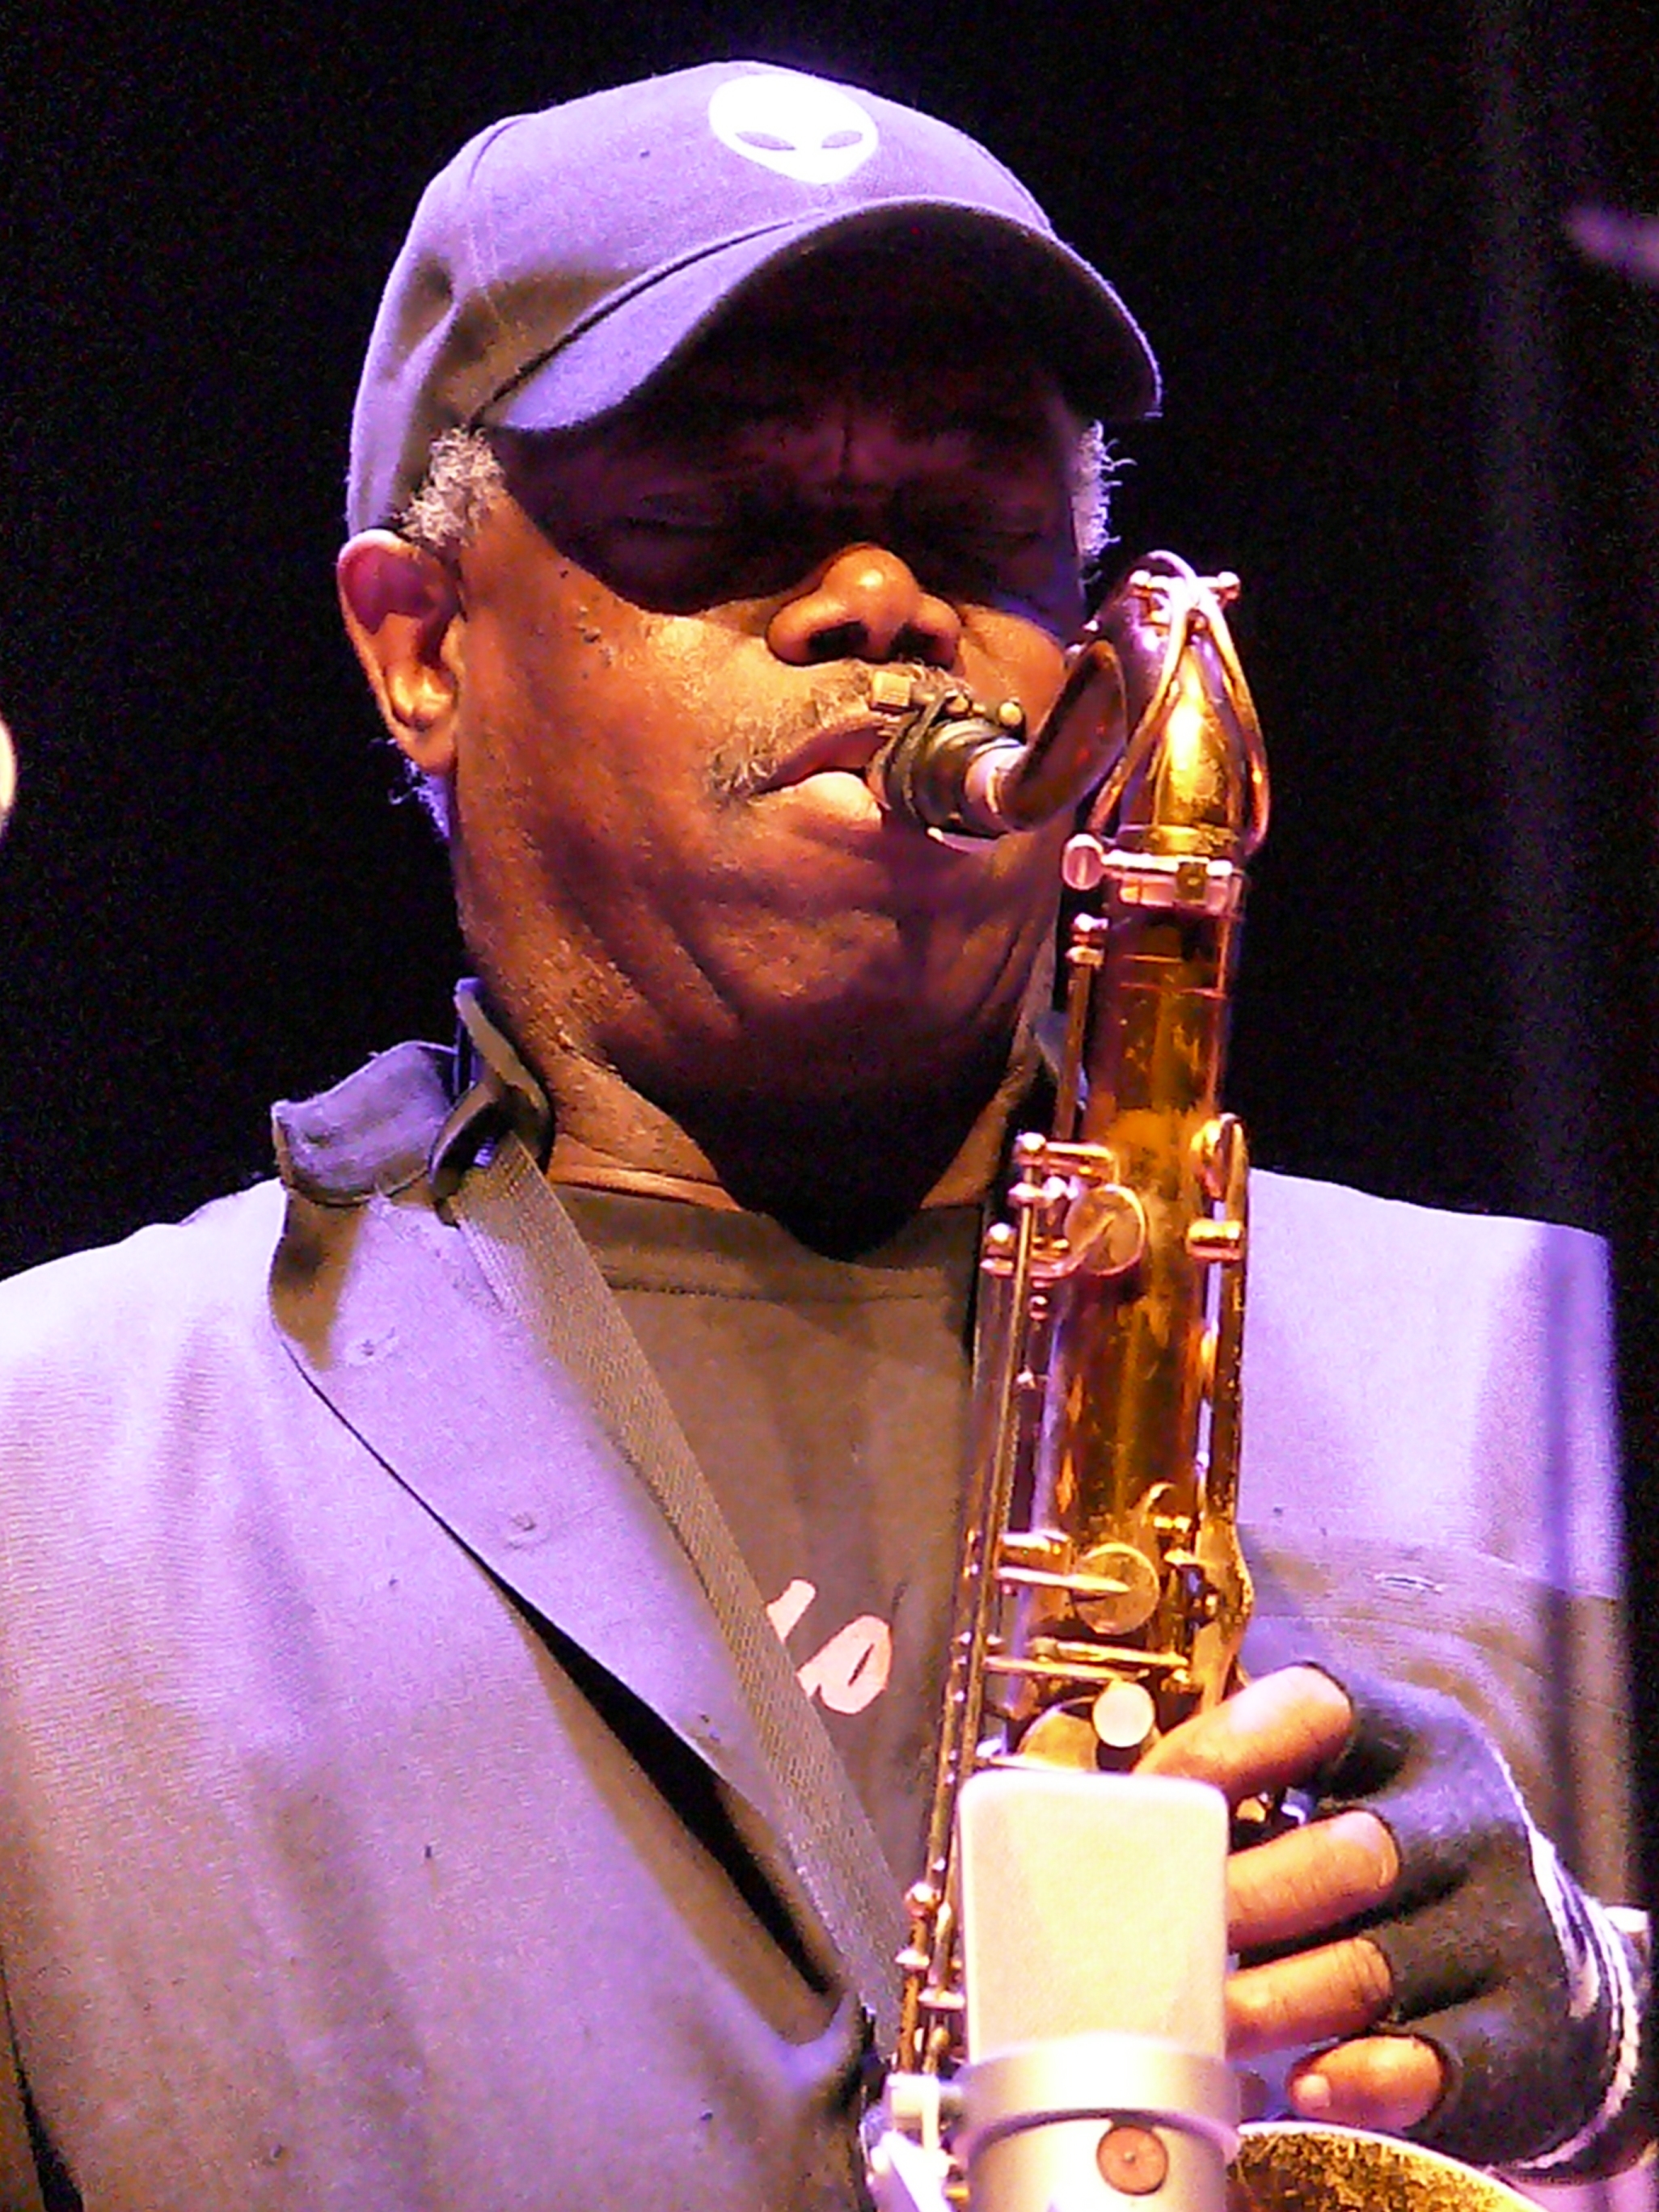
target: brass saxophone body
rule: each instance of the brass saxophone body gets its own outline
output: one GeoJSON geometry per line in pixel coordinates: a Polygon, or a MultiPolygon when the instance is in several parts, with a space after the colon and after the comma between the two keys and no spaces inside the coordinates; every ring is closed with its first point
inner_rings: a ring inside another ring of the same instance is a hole
{"type": "Polygon", "coordinates": [[[1251,1589],[1236,1532],[1247,1163],[1243,1130],[1218,1104],[1248,858],[1266,830],[1268,785],[1259,726],[1222,613],[1236,580],[1200,578],[1172,555],[1143,562],[1085,632],[1054,708],[1028,748],[1000,715],[962,712],[901,735],[878,768],[884,795],[948,836],[1029,826],[1100,787],[1088,824],[1065,851],[1066,884],[1095,905],[1071,923],[1065,1035],[1051,1130],[1018,1139],[1010,1214],[987,1238],[981,1370],[991,1402],[973,1475],[924,1873],[910,1893],[898,2069],[935,2073],[952,2063],[961,2005],[951,1867],[956,1798],[972,1771],[1014,1759],[1084,1767],[1128,1765],[1152,1734],[1226,1693],[1249,1615],[1251,1589]]]}
{"type": "MultiPolygon", "coordinates": [[[[976,1376],[979,1412],[924,1868],[913,1888],[888,2110],[908,2104],[938,2154],[950,2078],[965,2054],[954,1863],[957,1800],[981,1767],[1033,1764],[1122,1771],[1154,1738],[1233,1688],[1253,1598],[1237,1522],[1248,1218],[1248,1155],[1243,1127],[1221,1104],[1230,997],[1238,956],[1248,863],[1268,826],[1268,778],[1260,727],[1224,617],[1238,584],[1159,552],[1142,562],[1084,633],[1054,708],[1028,744],[1018,708],[985,708],[955,693],[908,713],[868,773],[882,802],[944,837],[982,837],[1035,826],[1097,794],[1061,864],[1072,900],[1064,1026],[1050,1128],[1018,1137],[1007,1215],[986,1237],[976,1376]]],[[[1304,2127],[1247,2130],[1228,2186],[1237,2212],[1327,2201],[1420,2208],[1522,2205],[1510,2191],[1434,2154],[1357,2131],[1304,2127]]]]}
{"type": "Polygon", "coordinates": [[[1252,1597],[1236,1530],[1248,1162],[1242,1128],[1218,1104],[1248,859],[1266,830],[1268,788],[1258,727],[1221,614],[1233,580],[1193,579],[1171,567],[1137,571],[1103,621],[1123,668],[1138,726],[1085,832],[1067,848],[1066,879],[1097,904],[1072,924],[1066,1041],[1052,1134],[1021,1147],[1022,1204],[1035,1215],[1027,1344],[1014,1389],[1044,1409],[1017,1444],[1016,1507],[1023,1534],[1005,1531],[999,1577],[1017,1604],[992,1674],[1017,1686],[1009,1748],[1066,1764],[1122,1765],[1151,1735],[1226,1692],[1252,1597]],[[1040,1389],[1029,1356],[1039,1335],[1045,1373],[1040,1389]]]}

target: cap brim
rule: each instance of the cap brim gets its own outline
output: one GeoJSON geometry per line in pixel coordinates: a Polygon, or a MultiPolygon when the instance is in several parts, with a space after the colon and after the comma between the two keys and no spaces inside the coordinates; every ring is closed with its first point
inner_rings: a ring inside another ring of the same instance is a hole
{"type": "Polygon", "coordinates": [[[833,217],[777,225],[721,244],[665,271],[655,271],[614,296],[477,413],[479,423],[524,430],[568,429],[592,421],[626,402],[719,322],[763,276],[842,245],[876,240],[902,248],[913,235],[918,257],[934,261],[941,252],[976,284],[1049,369],[1072,404],[1090,418],[1116,424],[1145,419],[1158,413],[1161,390],[1156,362],[1146,338],[1111,287],[1087,262],[1059,240],[1005,216],[955,203],[918,198],[889,201],[833,217]]]}

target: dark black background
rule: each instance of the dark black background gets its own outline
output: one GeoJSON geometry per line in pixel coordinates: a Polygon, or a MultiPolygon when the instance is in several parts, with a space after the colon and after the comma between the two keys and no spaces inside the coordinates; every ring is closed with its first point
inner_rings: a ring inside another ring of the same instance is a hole
{"type": "MultiPolygon", "coordinates": [[[[1567,9],[1504,0],[1310,5],[1162,0],[1136,8],[684,5],[217,12],[60,6],[12,41],[6,66],[0,699],[24,761],[19,806],[0,860],[0,1269],[123,1232],[264,1171],[266,1102],[316,1087],[404,1033],[444,1034],[458,955],[438,851],[414,808],[401,806],[331,600],[347,416],[375,299],[422,183],[466,136],[494,116],[690,61],[743,52],[840,75],[931,108],[987,139],[1125,293],[1164,361],[1165,418],[1135,437],[1117,520],[1127,548],[1164,543],[1246,579],[1238,624],[1274,764],[1276,825],[1258,872],[1236,1030],[1232,1091],[1262,1161],[1438,1204],[1553,1213],[1619,1236],[1627,1346],[1653,1345],[1647,1085],[1655,830],[1656,295],[1583,264],[1559,227],[1576,199],[1659,205],[1659,8],[1567,9]],[[1495,635],[1522,685],[1548,686],[1562,745],[1528,805],[1548,865],[1517,884],[1495,635]],[[1542,594],[1561,619],[1534,651],[1527,608],[1494,620],[1506,486],[1548,489],[1542,594]],[[1495,436],[1519,379],[1550,431],[1540,447],[1495,436]],[[1515,936],[1540,917],[1562,956],[1541,998],[1515,936]],[[1517,298],[1502,236],[1516,237],[1540,289],[1517,298]],[[1504,163],[1522,140],[1526,191],[1504,163]]],[[[1632,1480],[1642,1586],[1648,1479],[1632,1480]]]]}

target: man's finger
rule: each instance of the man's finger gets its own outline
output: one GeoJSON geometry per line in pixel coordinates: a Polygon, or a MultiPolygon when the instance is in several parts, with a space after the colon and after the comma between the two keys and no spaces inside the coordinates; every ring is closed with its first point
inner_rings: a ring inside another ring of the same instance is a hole
{"type": "Polygon", "coordinates": [[[1419,2124],[1432,2110],[1444,2089],[1444,2065],[1435,2047],[1416,2037],[1374,2036],[1338,2045],[1309,2060],[1291,2075],[1287,2087],[1297,2114],[1307,2118],[1385,2131],[1397,2131],[1419,2124]]]}
{"type": "Polygon", "coordinates": [[[1139,1765],[1141,1772],[1184,1776],[1213,1784],[1236,1805],[1245,1798],[1294,1784],[1341,1753],[1352,1725],[1352,1711],[1347,1695],[1319,1669],[1296,1666],[1258,1679],[1221,1704],[1183,1723],[1153,1747],[1139,1765]]]}
{"type": "Polygon", "coordinates": [[[1389,1971],[1376,1944],[1360,1936],[1264,1965],[1240,1969],[1228,1978],[1225,1992],[1228,2049],[1233,2057],[1243,2058],[1361,2035],[1387,2013],[1392,1996],[1389,1971]]]}
{"type": "Polygon", "coordinates": [[[1374,1814],[1352,1808],[1293,1830],[1230,1856],[1227,1873],[1229,1943],[1235,1951],[1288,1943],[1328,1930],[1386,1902],[1399,1873],[1399,1853],[1387,1827],[1374,1814]]]}

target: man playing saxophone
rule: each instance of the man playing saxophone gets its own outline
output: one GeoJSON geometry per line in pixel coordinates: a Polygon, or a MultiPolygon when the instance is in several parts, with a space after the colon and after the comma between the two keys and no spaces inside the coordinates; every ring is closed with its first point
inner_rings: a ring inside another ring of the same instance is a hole
{"type": "MultiPolygon", "coordinates": [[[[885,807],[867,779],[898,718],[958,691],[1035,726],[1060,689],[1104,529],[1101,430],[1156,409],[1152,356],[1122,303],[981,148],[870,94],[736,63],[629,87],[485,131],[428,189],[380,307],[356,411],[341,605],[381,716],[442,826],[471,962],[456,1052],[405,1045],[276,1117],[278,1182],[22,1280],[4,1296],[1,1948],[16,2063],[0,2202],[149,2206],[851,2205],[861,2201],[857,2124],[918,1845],[952,1588],[980,1212],[1036,1086],[1066,820],[969,848],[885,807]]],[[[1616,2165],[1638,2146],[1635,1953],[1544,1844],[1480,1727],[1285,1602],[1282,1667],[1164,1737],[1148,1759],[1248,1797],[1301,1788],[1321,1816],[1233,1857],[1230,2018],[1237,2053],[1293,2052],[1292,2107],[1564,2176],[1616,2165]]],[[[1250,1511],[1267,1525],[1300,1500],[1252,1462],[1250,1511]]],[[[1415,1674],[1455,1680],[1460,1637],[1437,1628],[1415,1674]]],[[[1320,1532],[1282,1525],[1287,1576],[1320,1532]]]]}

